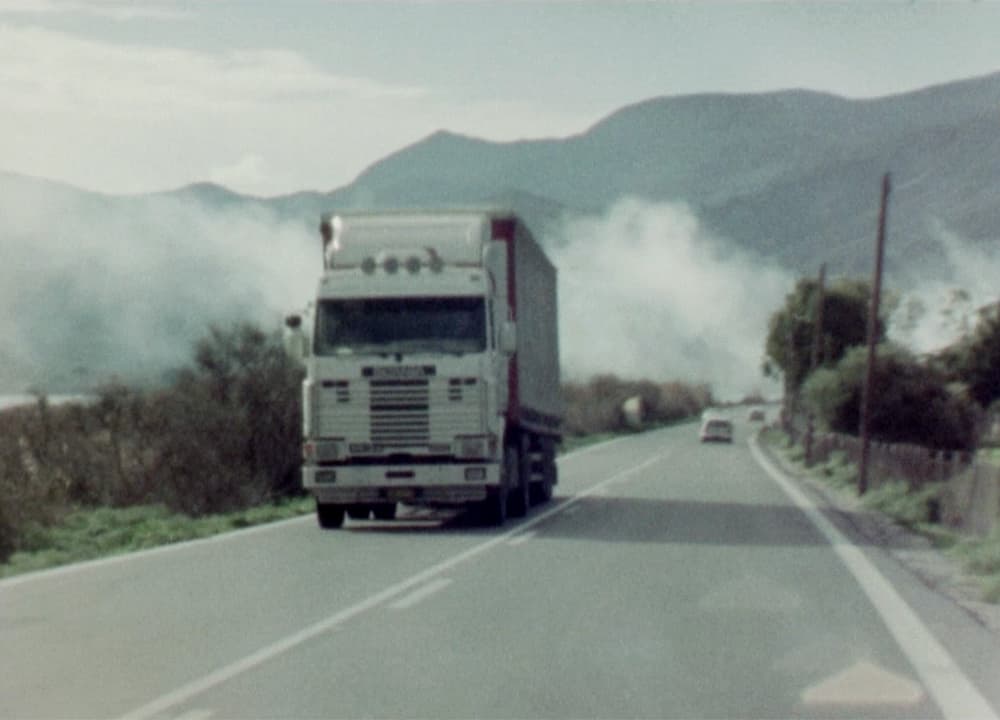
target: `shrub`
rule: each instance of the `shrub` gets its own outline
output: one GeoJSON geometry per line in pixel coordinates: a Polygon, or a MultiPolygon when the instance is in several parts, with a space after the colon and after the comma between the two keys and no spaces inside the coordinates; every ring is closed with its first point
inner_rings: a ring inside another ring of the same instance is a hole
{"type": "Polygon", "coordinates": [[[173,509],[196,515],[236,510],[266,500],[297,493],[301,434],[300,406],[302,371],[285,353],[278,335],[270,336],[245,323],[226,330],[215,327],[196,347],[194,366],[181,371],[170,390],[159,395],[155,403],[156,424],[162,437],[154,471],[164,485],[163,502],[173,509]]]}
{"type": "Polygon", "coordinates": [[[0,412],[0,560],[23,548],[37,528],[49,526],[77,508],[125,507],[162,504],[171,510],[197,515],[244,509],[263,501],[295,495],[299,490],[301,368],[285,355],[279,334],[268,335],[253,326],[241,324],[225,329],[215,327],[196,345],[193,365],[177,372],[174,382],[163,390],[140,391],[112,381],[97,390],[94,402],[53,406],[41,395],[34,406],[0,412]]]}
{"type": "Polygon", "coordinates": [[[627,399],[637,396],[641,398],[645,424],[661,424],[695,416],[712,402],[711,391],[707,385],[688,385],[678,382],[661,384],[646,380],[624,380],[612,374],[602,374],[594,377],[587,383],[566,383],[563,387],[563,396],[566,404],[565,431],[568,435],[584,435],[629,430],[628,425],[622,411],[622,405],[627,399]]]}
{"type": "Polygon", "coordinates": [[[25,539],[38,526],[53,522],[61,517],[67,504],[67,489],[60,476],[49,471],[33,453],[33,444],[41,442],[37,435],[40,426],[39,415],[48,411],[47,403],[40,399],[39,406],[13,409],[0,413],[0,561],[4,561],[23,546],[25,539]]]}
{"type": "MultiPolygon", "coordinates": [[[[978,422],[978,411],[974,403],[950,386],[944,373],[920,362],[904,349],[884,344],[879,350],[875,374],[876,390],[873,394],[870,427],[872,438],[881,442],[915,444],[937,449],[970,449],[975,446],[978,422]]],[[[815,413],[822,425],[836,432],[857,434],[860,421],[861,392],[866,363],[865,348],[854,348],[834,368],[822,368],[812,373],[803,388],[803,399],[805,407],[815,413]]]]}

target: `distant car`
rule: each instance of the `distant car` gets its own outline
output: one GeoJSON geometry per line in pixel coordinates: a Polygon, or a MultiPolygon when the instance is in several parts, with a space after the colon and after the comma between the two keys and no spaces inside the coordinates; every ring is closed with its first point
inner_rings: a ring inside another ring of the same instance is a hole
{"type": "Polygon", "coordinates": [[[766,415],[764,410],[759,408],[755,408],[750,410],[748,414],[748,420],[752,422],[762,422],[766,420],[766,415]]]}
{"type": "Polygon", "coordinates": [[[731,443],[733,440],[733,425],[730,420],[722,418],[709,418],[702,423],[699,435],[701,442],[727,442],[731,443]]]}

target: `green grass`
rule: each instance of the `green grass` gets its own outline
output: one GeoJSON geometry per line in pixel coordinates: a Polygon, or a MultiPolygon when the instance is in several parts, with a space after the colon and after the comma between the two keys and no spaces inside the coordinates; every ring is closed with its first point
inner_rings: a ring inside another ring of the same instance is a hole
{"type": "Polygon", "coordinates": [[[943,486],[936,484],[912,493],[905,481],[892,480],[887,482],[883,481],[880,486],[866,493],[863,498],[863,504],[867,507],[878,510],[891,517],[899,523],[911,529],[917,529],[930,522],[930,505],[939,495],[943,486]]]}
{"type": "Polygon", "coordinates": [[[139,506],[127,508],[104,508],[73,511],[59,524],[50,528],[35,528],[26,539],[24,549],[12,555],[7,563],[0,564],[0,577],[4,577],[173,543],[202,538],[242,528],[297,516],[312,511],[312,498],[298,498],[277,504],[261,506],[228,514],[195,518],[169,512],[164,506],[139,506]]]}
{"type": "Polygon", "coordinates": [[[849,460],[845,452],[835,450],[825,463],[815,465],[813,471],[826,483],[838,489],[846,490],[857,486],[858,474],[857,469],[849,460]]]}
{"type": "Polygon", "coordinates": [[[987,538],[963,538],[957,542],[951,550],[952,554],[961,560],[966,570],[980,579],[983,586],[983,599],[988,602],[1000,604],[1000,526],[999,524],[987,538]]]}

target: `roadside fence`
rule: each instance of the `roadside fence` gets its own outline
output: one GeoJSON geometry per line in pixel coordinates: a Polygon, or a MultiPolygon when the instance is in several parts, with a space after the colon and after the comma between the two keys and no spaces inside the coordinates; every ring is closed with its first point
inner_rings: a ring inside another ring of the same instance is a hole
{"type": "MultiPolygon", "coordinates": [[[[911,492],[917,492],[932,484],[945,485],[933,505],[932,520],[963,533],[986,536],[1000,523],[1000,465],[977,459],[975,453],[935,450],[916,445],[871,442],[869,450],[869,490],[876,490],[887,482],[906,482],[911,492]]],[[[835,453],[842,453],[848,463],[858,465],[863,446],[859,438],[842,434],[815,432],[808,422],[785,425],[791,443],[803,446],[805,465],[810,466],[827,463],[835,453]]]]}

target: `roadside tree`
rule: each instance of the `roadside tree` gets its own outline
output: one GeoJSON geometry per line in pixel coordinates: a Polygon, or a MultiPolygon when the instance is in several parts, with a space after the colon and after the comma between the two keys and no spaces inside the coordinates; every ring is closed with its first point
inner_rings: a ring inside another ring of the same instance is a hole
{"type": "MultiPolygon", "coordinates": [[[[979,413],[977,406],[955,386],[950,384],[947,375],[938,369],[921,362],[908,351],[898,346],[884,344],[879,348],[875,371],[875,391],[872,397],[871,433],[874,440],[891,443],[909,443],[936,449],[966,450],[975,448],[979,413]]],[[[836,366],[823,368],[814,372],[802,386],[803,405],[816,416],[821,427],[840,433],[856,435],[859,427],[861,391],[867,358],[865,348],[859,347],[847,352],[836,366]]]]}

